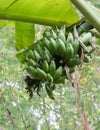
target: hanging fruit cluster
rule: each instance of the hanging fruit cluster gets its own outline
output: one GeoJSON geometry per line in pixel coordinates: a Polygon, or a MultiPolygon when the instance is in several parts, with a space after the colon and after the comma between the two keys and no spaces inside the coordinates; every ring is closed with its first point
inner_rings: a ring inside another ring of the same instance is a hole
{"type": "Polygon", "coordinates": [[[64,83],[66,78],[70,79],[69,78],[70,74],[74,72],[76,66],[80,66],[84,63],[82,62],[89,62],[89,61],[91,58],[91,54],[94,50],[95,48],[95,44],[93,43],[91,33],[83,33],[79,38],[77,33],[75,29],[73,33],[70,32],[67,37],[66,37],[64,29],[58,29],[56,26],[55,28],[47,29],[45,31],[43,35],[43,38],[40,40],[35,44],[33,46],[29,51],[26,56],[26,71],[27,71],[29,75],[28,76],[27,75],[25,80],[27,84],[27,93],[28,91],[31,98],[33,96],[33,92],[36,88],[39,96],[39,92],[42,87],[45,86],[46,90],[47,93],[50,98],[54,99],[53,92],[54,89],[55,91],[56,84],[63,83],[64,83]]]}

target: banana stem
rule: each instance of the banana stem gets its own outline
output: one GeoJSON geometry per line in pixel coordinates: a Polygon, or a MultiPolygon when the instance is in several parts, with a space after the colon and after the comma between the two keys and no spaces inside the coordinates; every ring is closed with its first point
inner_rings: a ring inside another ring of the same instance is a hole
{"type": "Polygon", "coordinates": [[[70,0],[82,13],[86,16],[89,21],[93,24],[96,29],[100,32],[100,19],[92,9],[90,8],[89,7],[85,1],[83,0],[70,0]]]}
{"type": "Polygon", "coordinates": [[[89,29],[93,29],[93,28],[92,24],[88,21],[86,22],[85,22],[77,28],[78,34],[80,35],[85,32],[91,30],[89,29]]]}

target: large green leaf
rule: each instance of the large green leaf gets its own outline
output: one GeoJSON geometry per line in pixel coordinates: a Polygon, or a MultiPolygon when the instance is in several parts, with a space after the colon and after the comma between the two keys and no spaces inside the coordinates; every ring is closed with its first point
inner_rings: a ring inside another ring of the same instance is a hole
{"type": "Polygon", "coordinates": [[[33,44],[35,35],[34,26],[34,25],[30,23],[17,22],[15,23],[15,27],[16,41],[16,49],[19,50],[20,50],[27,47],[31,46],[33,44]]]}
{"type": "Polygon", "coordinates": [[[48,25],[61,25],[63,24],[70,25],[76,22],[79,18],[78,13],[77,15],[76,10],[72,5],[70,1],[71,0],[0,0],[0,18],[5,19],[11,20],[22,21],[34,23],[36,23],[48,25]]]}

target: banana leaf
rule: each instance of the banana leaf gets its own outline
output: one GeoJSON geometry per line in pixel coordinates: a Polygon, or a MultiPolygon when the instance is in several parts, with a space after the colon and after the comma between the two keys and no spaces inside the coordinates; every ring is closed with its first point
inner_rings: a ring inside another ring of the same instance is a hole
{"type": "Polygon", "coordinates": [[[70,0],[0,0],[0,19],[5,19],[9,20],[22,21],[26,22],[42,24],[47,25],[61,25],[63,24],[70,25],[76,22],[80,19],[79,16],[76,11],[75,7],[71,4],[70,0]]]}

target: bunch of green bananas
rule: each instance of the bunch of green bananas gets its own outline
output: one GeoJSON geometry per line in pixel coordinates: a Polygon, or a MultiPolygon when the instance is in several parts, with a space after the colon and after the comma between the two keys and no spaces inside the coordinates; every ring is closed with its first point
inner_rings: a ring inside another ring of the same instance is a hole
{"type": "MultiPolygon", "coordinates": [[[[94,50],[93,46],[91,46],[90,41],[92,38],[91,34],[90,33],[84,34],[81,36],[79,40],[75,38],[73,34],[70,32],[67,37],[66,39],[66,37],[64,29],[62,30],[55,27],[56,28],[46,29],[43,35],[43,38],[40,40],[35,44],[33,46],[29,51],[27,54],[26,59],[26,69],[29,75],[31,80],[33,80],[33,84],[32,84],[31,88],[37,88],[37,92],[39,93],[43,83],[45,83],[45,87],[48,95],[50,98],[54,99],[53,94],[53,90],[55,90],[55,85],[60,83],[64,83],[66,78],[65,66],[67,66],[69,70],[69,74],[74,72],[75,70],[75,66],[77,66],[81,64],[81,61],[88,62],[89,60],[90,53],[94,50]],[[37,82],[39,82],[38,86],[37,83],[37,82]],[[83,58],[82,56],[83,54],[83,58]]],[[[30,90],[29,88],[29,90],[32,94],[32,89],[30,90]]]]}

